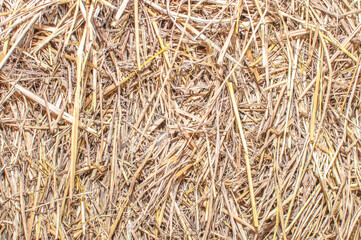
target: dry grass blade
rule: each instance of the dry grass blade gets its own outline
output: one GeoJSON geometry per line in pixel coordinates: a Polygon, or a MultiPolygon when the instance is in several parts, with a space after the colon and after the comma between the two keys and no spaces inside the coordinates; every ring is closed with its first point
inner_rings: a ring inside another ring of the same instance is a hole
{"type": "Polygon", "coordinates": [[[253,219],[254,225],[257,229],[258,227],[258,217],[257,208],[254,195],[253,183],[249,155],[246,139],[245,137],[243,128],[239,114],[237,103],[235,98],[233,86],[232,82],[228,82],[228,87],[231,98],[233,108],[239,132],[244,150],[245,156],[246,168],[249,187],[250,196],[252,207],[253,219]]]}

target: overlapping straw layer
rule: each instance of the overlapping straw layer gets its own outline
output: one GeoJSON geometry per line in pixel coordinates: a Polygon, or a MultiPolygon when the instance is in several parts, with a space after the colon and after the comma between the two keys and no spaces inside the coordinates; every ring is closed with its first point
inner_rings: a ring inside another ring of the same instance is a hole
{"type": "Polygon", "coordinates": [[[179,1],[149,0],[29,0],[0,0],[0,239],[295,239],[361,239],[360,90],[360,55],[361,2],[348,0],[287,1],[247,0],[187,0],[179,1]]]}

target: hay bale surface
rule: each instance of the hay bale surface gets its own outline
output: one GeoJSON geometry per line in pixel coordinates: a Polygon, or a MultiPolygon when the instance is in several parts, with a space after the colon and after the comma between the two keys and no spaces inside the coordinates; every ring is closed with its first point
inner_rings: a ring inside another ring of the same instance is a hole
{"type": "Polygon", "coordinates": [[[360,51],[361,1],[339,0],[296,1],[238,0],[191,0],[179,1],[149,0],[30,0],[0,0],[0,239],[294,239],[357,239],[361,238],[360,99],[360,51]]]}

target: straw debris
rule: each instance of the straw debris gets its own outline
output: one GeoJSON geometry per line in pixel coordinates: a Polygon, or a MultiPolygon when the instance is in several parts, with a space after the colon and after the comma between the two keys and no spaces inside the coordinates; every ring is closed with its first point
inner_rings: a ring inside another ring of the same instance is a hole
{"type": "Polygon", "coordinates": [[[361,1],[346,0],[288,1],[246,0],[186,0],[182,1],[146,0],[34,0],[30,1],[0,0],[0,239],[284,239],[361,239],[361,159],[360,125],[361,119],[360,58],[361,1]]]}

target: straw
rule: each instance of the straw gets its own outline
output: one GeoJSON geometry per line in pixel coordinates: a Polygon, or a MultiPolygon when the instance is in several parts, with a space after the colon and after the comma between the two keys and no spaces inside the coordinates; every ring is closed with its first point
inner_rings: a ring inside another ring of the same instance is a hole
{"type": "Polygon", "coordinates": [[[361,45],[361,1],[337,0],[307,1],[227,0],[188,0],[184,1],[146,0],[58,0],[0,1],[0,239],[193,239],[361,239],[361,171],[360,166],[361,102],[360,73],[361,45]]]}

